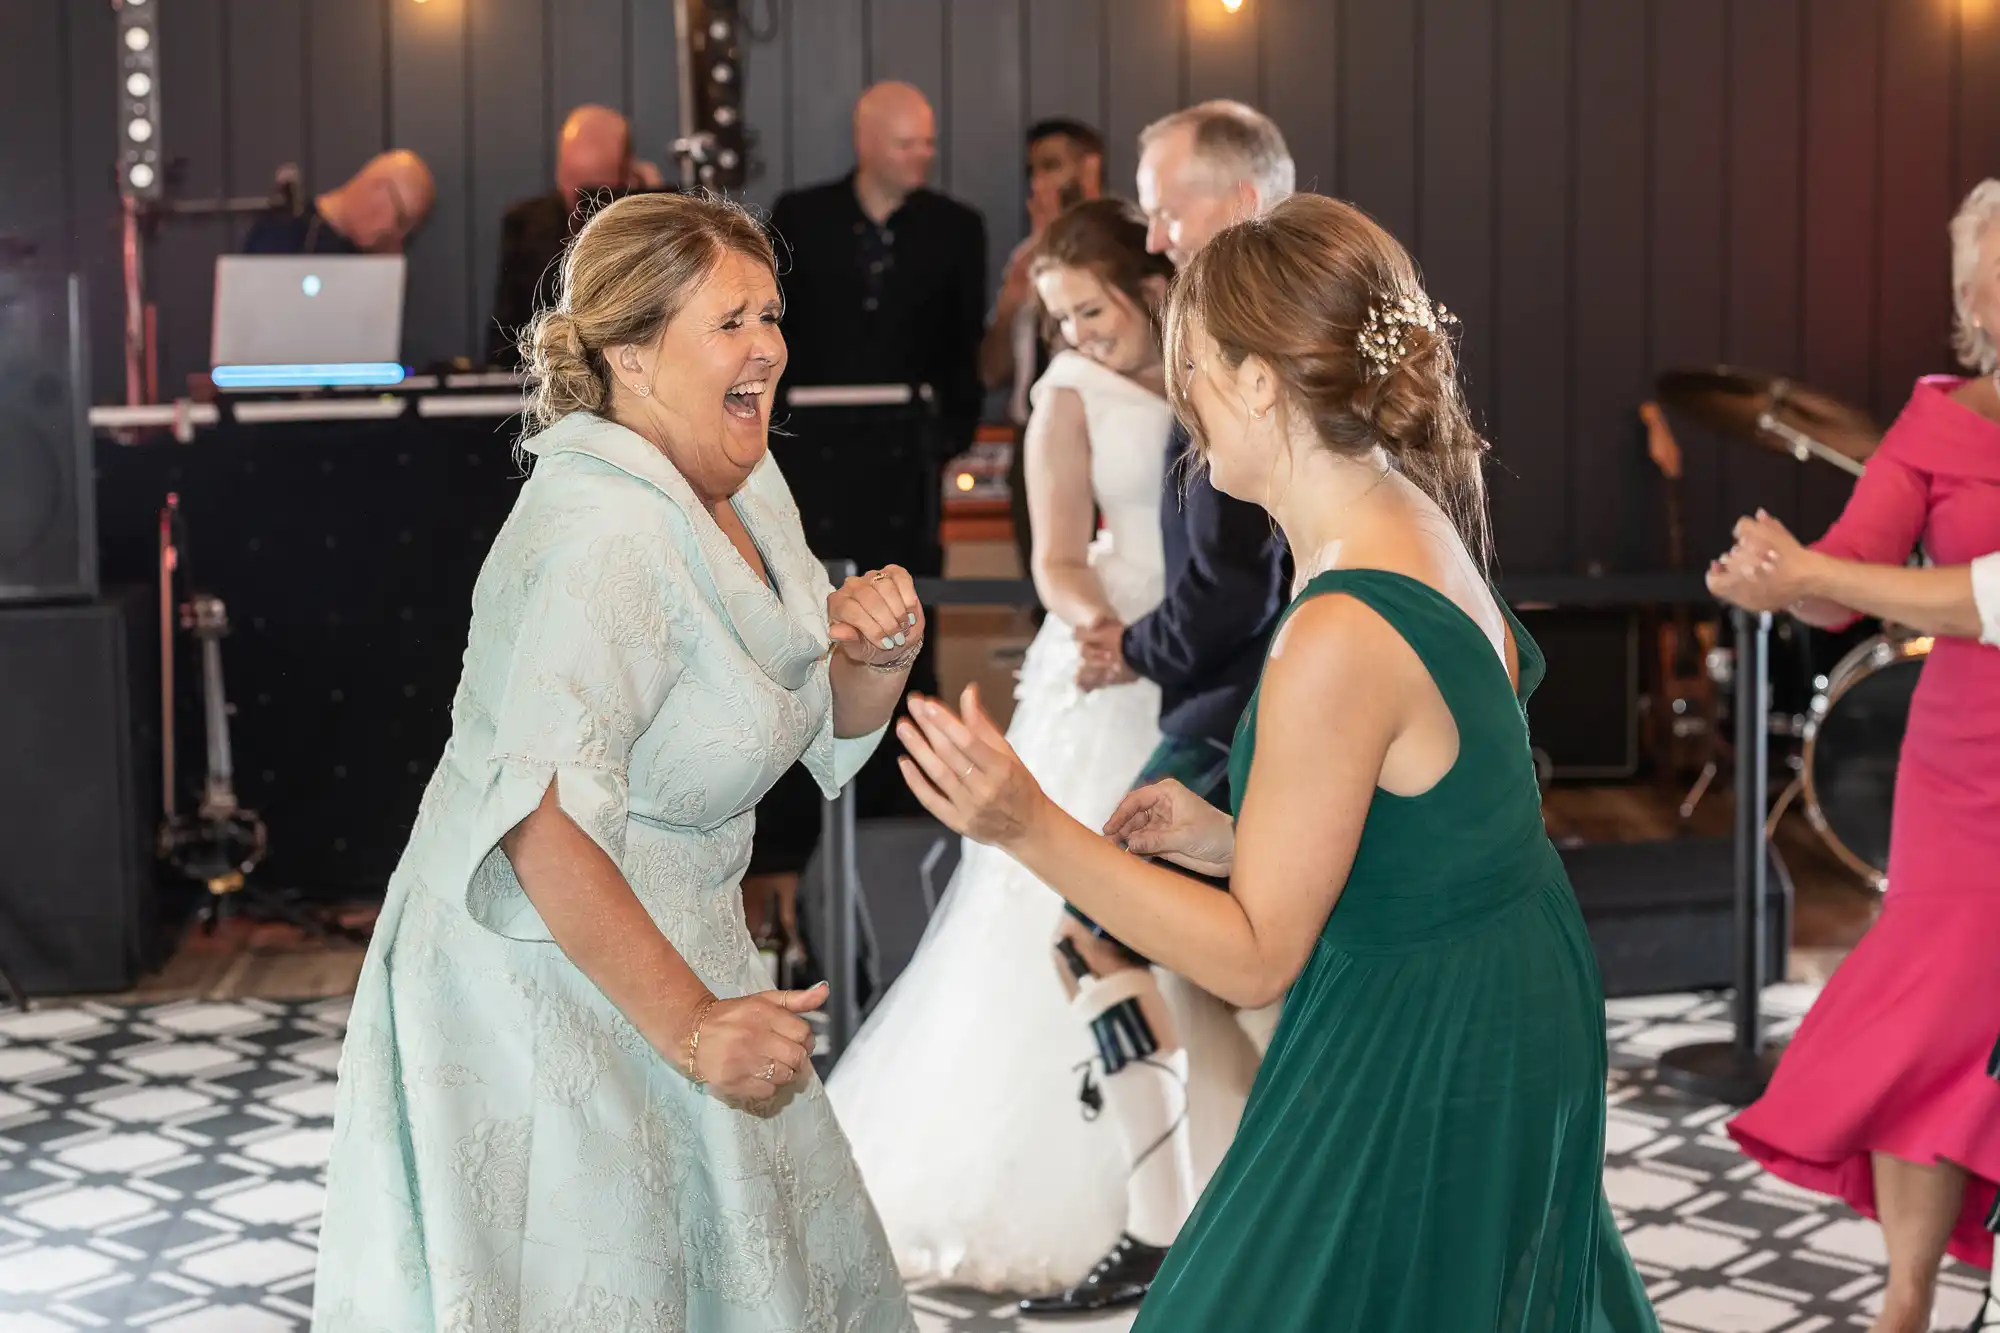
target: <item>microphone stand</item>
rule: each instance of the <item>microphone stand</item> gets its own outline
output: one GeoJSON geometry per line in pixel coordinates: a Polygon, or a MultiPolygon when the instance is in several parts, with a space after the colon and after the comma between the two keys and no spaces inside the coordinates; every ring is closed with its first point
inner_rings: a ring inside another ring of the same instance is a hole
{"type": "Polygon", "coordinates": [[[1733,1105],[1746,1105],[1764,1093],[1783,1047],[1765,1040],[1760,1005],[1768,943],[1767,896],[1770,833],[1765,816],[1768,794],[1769,639],[1773,616],[1734,608],[1732,612],[1738,648],[1735,681],[1735,793],[1734,856],[1737,978],[1732,1001],[1733,1036],[1730,1042],[1692,1044],[1667,1051],[1658,1058],[1658,1074],[1661,1082],[1692,1094],[1733,1105]]]}

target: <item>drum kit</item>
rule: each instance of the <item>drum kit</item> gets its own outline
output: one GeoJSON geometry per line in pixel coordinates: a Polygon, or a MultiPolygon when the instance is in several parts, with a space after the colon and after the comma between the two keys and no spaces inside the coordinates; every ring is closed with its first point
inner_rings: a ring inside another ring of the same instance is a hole
{"type": "MultiPolygon", "coordinates": [[[[1787,757],[1796,776],[1771,811],[1772,826],[1796,798],[1812,827],[1841,862],[1877,890],[1886,886],[1891,808],[1900,749],[1916,682],[1931,647],[1930,639],[1886,623],[1854,641],[1786,620],[1773,633],[1770,731],[1799,747],[1787,757]],[[1836,657],[1829,670],[1817,664],[1836,657]]],[[[1723,368],[1666,373],[1657,380],[1659,400],[1722,434],[1779,452],[1805,464],[1819,463],[1859,476],[1883,435],[1866,413],[1785,379],[1723,368]]],[[[1727,651],[1709,654],[1708,672],[1720,683],[1733,668],[1727,651]]]]}

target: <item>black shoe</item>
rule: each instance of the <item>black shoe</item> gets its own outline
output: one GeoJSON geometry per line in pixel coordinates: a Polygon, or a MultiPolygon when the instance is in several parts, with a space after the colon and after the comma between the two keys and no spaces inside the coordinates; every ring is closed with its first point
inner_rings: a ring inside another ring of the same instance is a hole
{"type": "Polygon", "coordinates": [[[1165,1259],[1168,1250],[1140,1243],[1126,1234],[1078,1285],[1054,1294],[1027,1298],[1018,1303],[1023,1315],[1038,1316],[1091,1313],[1137,1304],[1143,1299],[1165,1259]]]}

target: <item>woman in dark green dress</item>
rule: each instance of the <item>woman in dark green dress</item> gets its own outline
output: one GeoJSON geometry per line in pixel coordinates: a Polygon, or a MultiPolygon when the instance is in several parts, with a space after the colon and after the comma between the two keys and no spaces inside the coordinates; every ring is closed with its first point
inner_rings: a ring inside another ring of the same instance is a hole
{"type": "Polygon", "coordinates": [[[1043,797],[968,689],[960,710],[912,698],[904,776],[931,811],[961,834],[999,846],[1131,946],[1232,1003],[1254,1008],[1284,997],[1284,1013],[1234,1143],[1141,1309],[1139,1333],[1650,1333],[1658,1327],[1601,1192],[1607,1058],[1600,981],[1573,894],[1543,828],[1522,700],[1542,674],[1539,651],[1494,597],[1482,572],[1487,536],[1478,440],[1459,395],[1447,315],[1429,301],[1403,248],[1356,209],[1322,197],[1298,196],[1212,240],[1179,278],[1167,342],[1177,406],[1220,490],[1266,507],[1292,544],[1300,583],[1233,751],[1234,819],[1167,781],[1131,794],[1102,834],[1071,822],[1043,797]],[[1230,878],[1223,894],[1132,852],[1230,878]]]}

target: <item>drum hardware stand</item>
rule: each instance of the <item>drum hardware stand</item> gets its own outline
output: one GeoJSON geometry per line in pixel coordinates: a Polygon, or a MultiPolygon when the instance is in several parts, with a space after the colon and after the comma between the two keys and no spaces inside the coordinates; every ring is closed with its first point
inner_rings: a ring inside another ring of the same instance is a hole
{"type": "Polygon", "coordinates": [[[1759,429],[1782,442],[1790,454],[1801,463],[1817,458],[1857,477],[1864,473],[1864,465],[1843,455],[1778,419],[1777,412],[1784,404],[1791,386],[1788,380],[1778,379],[1771,384],[1771,405],[1760,414],[1756,423],[1759,429]]]}
{"type": "Polygon", "coordinates": [[[1765,1041],[1760,1007],[1767,933],[1768,840],[1765,813],[1768,794],[1769,639],[1772,615],[1732,609],[1739,649],[1748,648],[1747,659],[1740,656],[1735,679],[1736,719],[1735,886],[1737,937],[1737,975],[1733,998],[1734,1036],[1730,1042],[1693,1044],[1667,1051],[1658,1060],[1658,1074],[1663,1083],[1690,1093],[1734,1105],[1746,1105],[1762,1094],[1776,1065],[1780,1048],[1765,1041]]]}
{"type": "Polygon", "coordinates": [[[177,494],[169,494],[159,518],[159,566],[163,795],[163,816],[158,835],[158,854],[181,873],[203,885],[210,896],[196,915],[204,932],[212,935],[223,918],[237,914],[287,923],[318,939],[332,936],[363,944],[367,937],[246,881],[264,857],[268,846],[267,829],[256,812],[241,807],[233,788],[233,762],[220,645],[230,630],[225,604],[212,594],[192,593],[184,606],[175,607],[174,576],[182,563],[185,541],[176,535],[183,526],[177,494]],[[201,646],[206,773],[201,797],[192,816],[180,813],[176,788],[175,675],[175,627],[188,631],[201,646]]]}

